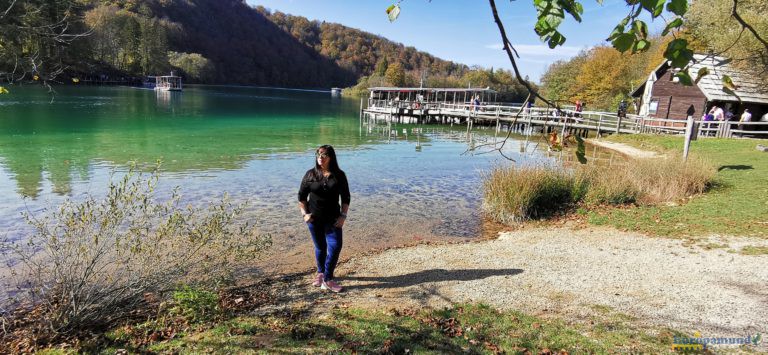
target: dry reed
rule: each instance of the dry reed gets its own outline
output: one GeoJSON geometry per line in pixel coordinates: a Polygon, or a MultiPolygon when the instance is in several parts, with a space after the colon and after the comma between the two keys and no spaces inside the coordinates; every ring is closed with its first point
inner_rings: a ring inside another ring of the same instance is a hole
{"type": "Polygon", "coordinates": [[[569,209],[578,204],[589,206],[605,204],[614,205],[637,203],[638,204],[654,204],[679,201],[690,196],[704,192],[712,182],[717,169],[710,163],[700,158],[691,158],[686,162],[679,158],[667,158],[630,160],[626,164],[609,166],[582,165],[570,170],[541,167],[516,167],[496,168],[485,176],[484,187],[484,211],[492,218],[503,223],[519,222],[530,218],[543,218],[569,209]]]}

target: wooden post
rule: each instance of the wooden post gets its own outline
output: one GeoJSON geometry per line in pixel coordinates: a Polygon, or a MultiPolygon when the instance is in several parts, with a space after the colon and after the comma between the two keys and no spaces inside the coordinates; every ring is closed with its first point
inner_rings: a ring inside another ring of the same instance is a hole
{"type": "Polygon", "coordinates": [[[532,115],[529,114],[528,117],[528,125],[527,130],[530,132],[527,134],[532,134],[532,115]]]}
{"type": "Polygon", "coordinates": [[[686,126],[685,134],[684,147],[683,157],[685,161],[687,161],[690,145],[691,140],[695,140],[694,131],[695,131],[693,115],[689,115],[687,119],[686,126]]]}
{"type": "Polygon", "coordinates": [[[621,116],[617,116],[617,122],[616,133],[617,135],[620,134],[621,125],[622,121],[622,117],[621,116]]]}
{"type": "Polygon", "coordinates": [[[360,119],[362,122],[363,110],[363,106],[364,98],[361,98],[360,103],[360,119]]]}
{"type": "Polygon", "coordinates": [[[597,130],[596,137],[599,137],[601,134],[601,124],[602,126],[603,115],[601,114],[600,113],[597,126],[597,130]]]}
{"type": "Polygon", "coordinates": [[[561,132],[561,147],[564,147],[565,141],[565,134],[566,130],[567,120],[563,121],[563,126],[561,132]]]}

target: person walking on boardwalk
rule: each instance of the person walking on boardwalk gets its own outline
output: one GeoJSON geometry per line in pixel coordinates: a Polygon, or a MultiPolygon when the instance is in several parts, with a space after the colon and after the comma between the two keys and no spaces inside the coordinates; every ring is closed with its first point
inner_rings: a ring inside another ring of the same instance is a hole
{"type": "Polygon", "coordinates": [[[308,170],[302,179],[298,194],[299,208],[307,225],[314,244],[317,269],[312,285],[333,292],[339,292],[343,289],[334,279],[334,273],[343,244],[343,229],[350,203],[350,193],[347,179],[345,174],[339,167],[334,148],[329,145],[323,145],[316,150],[314,168],[308,170]]]}

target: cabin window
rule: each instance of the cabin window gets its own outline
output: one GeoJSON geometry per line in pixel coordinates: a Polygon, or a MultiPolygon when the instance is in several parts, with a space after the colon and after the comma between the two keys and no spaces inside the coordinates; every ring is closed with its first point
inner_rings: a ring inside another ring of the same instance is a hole
{"type": "Polygon", "coordinates": [[[649,104],[649,114],[656,114],[657,112],[659,101],[658,99],[653,99],[655,100],[651,100],[649,104]]]}

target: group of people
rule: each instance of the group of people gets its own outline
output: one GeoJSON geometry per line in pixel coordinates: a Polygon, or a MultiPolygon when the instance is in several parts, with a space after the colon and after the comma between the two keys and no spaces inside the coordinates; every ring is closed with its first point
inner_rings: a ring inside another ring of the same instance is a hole
{"type": "MultiPolygon", "coordinates": [[[[726,110],[719,106],[716,105],[711,107],[709,111],[702,116],[702,121],[732,121],[735,116],[733,112],[730,108],[726,110]]],[[[749,109],[745,109],[739,118],[739,122],[750,122],[752,119],[752,115],[749,109]]]]}

